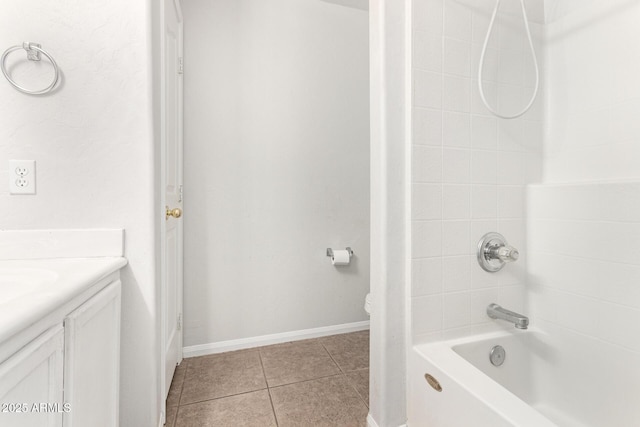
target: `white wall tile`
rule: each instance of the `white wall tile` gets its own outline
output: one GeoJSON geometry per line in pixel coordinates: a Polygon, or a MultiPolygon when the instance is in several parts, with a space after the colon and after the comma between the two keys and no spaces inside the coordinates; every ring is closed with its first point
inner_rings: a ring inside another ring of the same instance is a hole
{"type": "MultiPolygon", "coordinates": [[[[482,56],[482,46],[474,43],[471,48],[471,75],[473,79],[478,79],[479,75],[480,61],[483,59],[482,74],[483,88],[486,97],[487,93],[487,88],[492,82],[494,85],[499,82],[500,66],[499,57],[500,59],[500,50],[489,48],[485,51],[484,60],[482,56]]],[[[491,105],[495,108],[496,104],[492,103],[491,105]]],[[[477,87],[477,82],[473,85],[477,87]]]]}
{"type": "Polygon", "coordinates": [[[497,105],[497,110],[500,114],[507,115],[513,115],[522,111],[526,105],[526,101],[523,98],[522,86],[505,84],[500,82],[497,89],[497,96],[498,100],[497,105]]]}
{"type": "Polygon", "coordinates": [[[471,77],[471,43],[449,38],[444,38],[443,65],[443,73],[457,75],[463,77],[471,77]]]}
{"type": "Polygon", "coordinates": [[[498,287],[499,283],[498,279],[495,274],[484,271],[476,262],[472,269],[472,288],[475,290],[487,288],[491,288],[498,287]]]}
{"type": "Polygon", "coordinates": [[[499,289],[498,301],[497,303],[506,308],[512,311],[527,315],[525,312],[525,290],[523,285],[519,285],[515,286],[509,286],[503,287],[499,289]]]}
{"type": "MultiPolygon", "coordinates": [[[[523,151],[524,148],[523,139],[524,141],[523,132],[524,127],[522,119],[516,119],[514,120],[500,120],[497,125],[498,139],[498,148],[502,151],[523,151]]],[[[539,143],[541,143],[540,139],[539,143]]]]}
{"type": "Polygon", "coordinates": [[[433,220],[442,218],[442,185],[438,184],[425,184],[417,183],[412,186],[412,220],[433,220]]]}
{"type": "Polygon", "coordinates": [[[633,351],[640,352],[640,340],[637,338],[640,337],[640,310],[615,304],[601,303],[599,309],[598,316],[593,316],[602,319],[606,319],[606,321],[600,321],[598,325],[596,336],[607,341],[632,349],[633,351]]]}
{"type": "Polygon", "coordinates": [[[518,51],[510,51],[502,50],[499,54],[498,82],[511,85],[516,85],[522,87],[524,84],[524,60],[523,53],[518,51]]]}
{"type": "Polygon", "coordinates": [[[439,294],[442,292],[443,287],[442,264],[442,258],[423,258],[421,259],[414,259],[411,261],[412,269],[412,297],[439,294]]]}
{"type": "MultiPolygon", "coordinates": [[[[491,15],[491,11],[487,10],[477,10],[473,12],[472,19],[472,43],[482,46],[484,44],[487,34],[491,15]]],[[[494,49],[498,49],[499,31],[499,26],[494,26],[487,46],[494,49]]]]}
{"type": "Polygon", "coordinates": [[[504,185],[524,185],[525,159],[524,154],[519,152],[506,152],[498,151],[498,183],[504,185]]]}
{"type": "Polygon", "coordinates": [[[471,191],[472,206],[471,211],[473,219],[497,218],[497,187],[494,185],[473,185],[471,191]]]}
{"type": "Polygon", "coordinates": [[[444,36],[464,41],[471,42],[472,36],[472,12],[469,7],[454,0],[444,0],[444,36]]]}
{"type": "MultiPolygon", "coordinates": [[[[489,117],[493,117],[487,108],[481,100],[478,86],[478,82],[475,78],[472,82],[472,99],[471,112],[474,114],[483,115],[489,117]]],[[[495,109],[497,106],[497,84],[492,82],[484,81],[483,87],[485,98],[491,107],[495,109]]]]}
{"type": "Polygon", "coordinates": [[[421,146],[413,146],[412,153],[412,178],[413,182],[434,183],[438,183],[442,181],[442,149],[433,147],[421,146]]]}
{"type": "Polygon", "coordinates": [[[442,283],[444,292],[450,292],[467,290],[471,290],[471,279],[472,257],[468,256],[455,256],[453,257],[446,257],[442,258],[442,283]]]}
{"type": "Polygon", "coordinates": [[[495,150],[497,149],[497,122],[496,118],[476,115],[472,115],[471,119],[472,139],[472,146],[474,149],[495,150]]]}
{"type": "Polygon", "coordinates": [[[470,232],[470,221],[463,221],[442,221],[442,255],[446,256],[470,254],[469,246],[470,232]]]}
{"type": "Polygon", "coordinates": [[[497,190],[498,198],[498,216],[501,218],[522,218],[524,215],[524,208],[525,188],[522,186],[505,186],[499,185],[497,190]]]}
{"type": "Polygon", "coordinates": [[[597,285],[598,297],[607,301],[619,304],[627,305],[640,310],[640,265],[636,265],[615,263],[598,262],[598,272],[594,281],[597,285]]]}
{"type": "Polygon", "coordinates": [[[443,145],[446,147],[471,148],[471,127],[469,114],[460,113],[444,112],[443,115],[443,145]]]}
{"type": "Polygon", "coordinates": [[[414,68],[441,73],[443,65],[443,47],[441,34],[432,32],[418,31],[414,31],[413,36],[413,55],[412,59],[414,68]]]}
{"type": "Polygon", "coordinates": [[[422,108],[413,108],[413,121],[412,125],[413,131],[412,140],[413,138],[413,144],[422,145],[442,146],[442,112],[439,110],[433,110],[422,108]]]}
{"type": "Polygon", "coordinates": [[[420,0],[412,3],[412,21],[414,30],[427,31],[439,35],[441,35],[443,31],[443,0],[420,0]]]}
{"type": "Polygon", "coordinates": [[[415,106],[422,107],[436,108],[438,109],[442,107],[442,94],[443,86],[442,75],[438,73],[424,71],[418,70],[414,70],[413,87],[413,102],[415,106]]]}
{"type": "Polygon", "coordinates": [[[502,50],[512,50],[519,51],[523,50],[525,33],[522,23],[521,18],[517,16],[507,16],[501,13],[497,22],[499,29],[499,48],[502,50]]]}
{"type": "Polygon", "coordinates": [[[448,185],[444,184],[442,188],[442,215],[443,219],[451,220],[454,219],[470,219],[471,201],[471,187],[468,185],[448,185]]]}
{"type": "Polygon", "coordinates": [[[498,154],[496,151],[474,150],[472,152],[472,159],[471,164],[472,171],[471,178],[473,183],[482,184],[496,184],[497,180],[497,166],[498,154]]]}
{"type": "Polygon", "coordinates": [[[471,95],[471,79],[448,75],[444,75],[444,92],[446,95],[442,100],[442,107],[445,111],[464,112],[468,113],[470,111],[471,95]]]}
{"type": "Polygon", "coordinates": [[[543,125],[539,122],[535,122],[523,120],[522,125],[522,144],[521,144],[525,151],[532,153],[541,153],[543,144],[543,125]]]}
{"type": "Polygon", "coordinates": [[[499,291],[498,288],[488,288],[490,289],[475,290],[470,293],[470,323],[485,323],[493,321],[486,313],[487,306],[493,303],[497,303],[499,291]]]}
{"type": "Polygon", "coordinates": [[[441,221],[412,221],[412,258],[424,258],[442,256],[442,225],[441,221]]]}
{"type": "Polygon", "coordinates": [[[417,297],[412,299],[412,328],[414,335],[428,333],[438,331],[442,329],[443,311],[441,294],[436,296],[431,296],[417,297]]]}
{"type": "Polygon", "coordinates": [[[443,170],[442,181],[445,183],[456,183],[465,184],[470,182],[470,171],[471,151],[464,149],[445,149],[443,151],[443,170]]]}
{"type": "Polygon", "coordinates": [[[455,328],[465,326],[471,324],[470,307],[470,292],[462,292],[460,293],[444,294],[443,303],[443,326],[445,329],[450,328],[455,328]]]}

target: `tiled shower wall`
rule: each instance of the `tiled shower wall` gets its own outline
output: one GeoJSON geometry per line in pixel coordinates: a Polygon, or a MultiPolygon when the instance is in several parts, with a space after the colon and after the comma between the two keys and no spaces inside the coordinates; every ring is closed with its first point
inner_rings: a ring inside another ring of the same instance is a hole
{"type": "MultiPolygon", "coordinates": [[[[529,273],[529,312],[533,319],[548,332],[556,328],[578,333],[597,342],[600,347],[607,346],[611,355],[625,351],[632,356],[636,367],[640,361],[640,183],[625,182],[621,183],[544,185],[532,186],[529,191],[529,273]]],[[[633,374],[640,382],[640,372],[636,369],[633,374]]]]}
{"type": "MultiPolygon", "coordinates": [[[[482,235],[491,231],[501,232],[511,244],[521,249],[525,249],[525,185],[540,180],[541,168],[543,96],[539,96],[532,110],[515,121],[494,118],[481,103],[477,86],[478,63],[492,8],[492,2],[444,0],[414,0],[412,7],[412,76],[413,104],[411,232],[412,269],[411,310],[413,340],[430,340],[496,326],[485,314],[486,305],[494,301],[514,310],[523,310],[525,299],[526,255],[497,274],[486,273],[477,265],[475,248],[482,235]]],[[[489,102],[504,113],[519,111],[528,101],[534,83],[533,66],[520,15],[510,16],[501,13],[490,42],[485,64],[484,86],[489,102]]],[[[532,23],[540,64],[544,66],[540,46],[541,25],[532,23]]]]}
{"type": "Polygon", "coordinates": [[[640,179],[640,143],[640,55],[639,30],[640,2],[625,0],[592,0],[587,3],[558,0],[554,14],[552,9],[546,27],[548,42],[545,47],[548,58],[548,117],[544,151],[544,182],[573,182],[640,179]]]}
{"type": "MultiPolygon", "coordinates": [[[[563,333],[578,334],[620,360],[632,360],[631,365],[636,366],[640,363],[640,146],[640,45],[637,41],[640,37],[640,2],[624,0],[594,0],[586,3],[557,0],[556,14],[550,12],[547,27],[547,91],[549,100],[546,127],[543,185],[532,186],[529,191],[529,250],[531,257],[529,268],[529,312],[533,320],[544,324],[547,331],[559,328],[563,333]]],[[[639,370],[628,370],[626,381],[637,384],[640,379],[639,370]]]]}

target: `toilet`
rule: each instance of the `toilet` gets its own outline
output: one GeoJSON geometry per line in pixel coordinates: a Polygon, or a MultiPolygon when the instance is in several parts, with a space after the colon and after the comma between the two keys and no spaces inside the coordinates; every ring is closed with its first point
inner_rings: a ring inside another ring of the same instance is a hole
{"type": "Polygon", "coordinates": [[[371,295],[372,294],[368,293],[365,298],[364,309],[369,316],[370,316],[371,312],[371,295]]]}

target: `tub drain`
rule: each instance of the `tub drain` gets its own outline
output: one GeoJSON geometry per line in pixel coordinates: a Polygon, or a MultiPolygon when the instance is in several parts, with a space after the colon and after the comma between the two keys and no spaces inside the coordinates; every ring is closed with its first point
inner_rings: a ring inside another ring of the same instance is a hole
{"type": "Polygon", "coordinates": [[[491,363],[495,366],[501,366],[504,362],[506,357],[506,353],[503,347],[499,345],[496,345],[491,349],[490,354],[490,359],[491,363]]]}

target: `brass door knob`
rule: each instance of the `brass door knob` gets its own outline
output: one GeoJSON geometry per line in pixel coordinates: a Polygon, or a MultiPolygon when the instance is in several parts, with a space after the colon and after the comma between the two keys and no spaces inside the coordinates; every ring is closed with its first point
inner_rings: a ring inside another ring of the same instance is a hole
{"type": "Polygon", "coordinates": [[[167,205],[166,208],[166,220],[168,220],[170,216],[171,217],[176,218],[176,219],[181,217],[182,215],[182,210],[179,208],[170,209],[167,205]]]}

